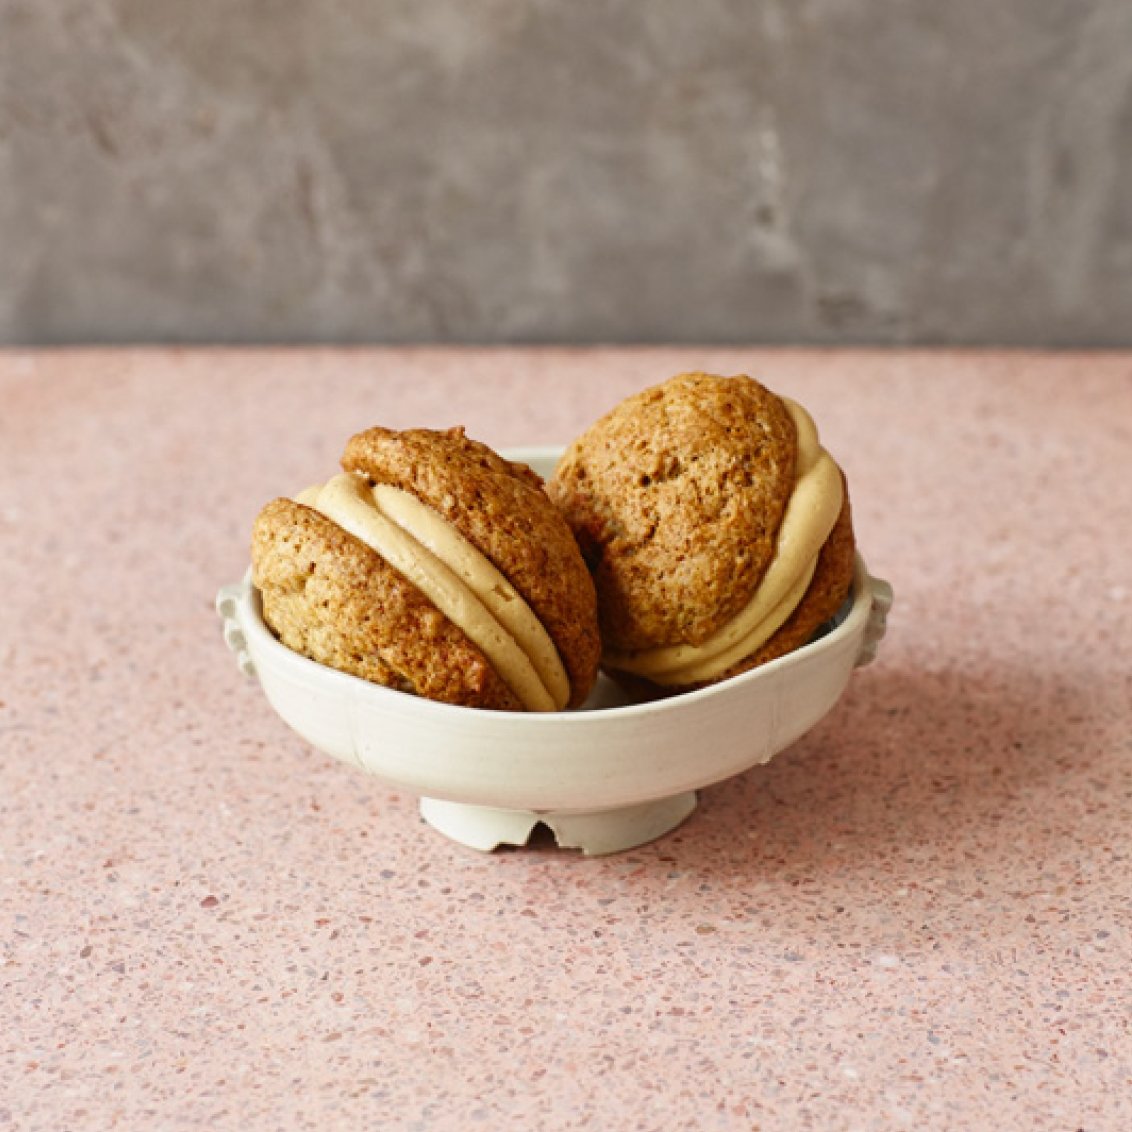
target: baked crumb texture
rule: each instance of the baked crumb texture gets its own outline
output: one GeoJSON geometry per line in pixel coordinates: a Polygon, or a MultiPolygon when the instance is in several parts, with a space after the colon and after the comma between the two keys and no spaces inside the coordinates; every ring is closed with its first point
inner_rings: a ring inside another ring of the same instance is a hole
{"type": "Polygon", "coordinates": [[[394,431],[376,427],[352,437],[341,462],[345,470],[362,474],[375,483],[386,483],[407,490],[438,512],[507,577],[543,624],[557,648],[572,686],[569,707],[578,706],[588,695],[595,681],[601,646],[597,625],[595,588],[569,527],[544,491],[542,480],[527,466],[506,461],[488,447],[465,436],[461,428],[439,433],[423,430],[394,431]]]}
{"type": "MultiPolygon", "coordinates": [[[[383,685],[449,703],[502,710],[521,710],[521,705],[481,651],[413,585],[371,549],[315,510],[283,498],[267,505],[255,522],[252,547],[253,578],[262,595],[265,621],[287,647],[328,666],[383,685]]],[[[510,463],[457,429],[395,431],[375,427],[350,438],[341,463],[344,470],[409,491],[446,518],[507,577],[542,622],[558,651],[570,679],[570,707],[582,703],[595,681],[600,651],[594,587],[570,530],[543,490],[541,479],[527,466],[510,463]]]]}
{"type": "MultiPolygon", "coordinates": [[[[630,651],[680,644],[701,644],[750,602],[774,554],[778,531],[795,482],[796,438],[794,424],[780,398],[753,379],[688,372],[626,399],[570,445],[547,489],[571,526],[596,583],[601,636],[609,650],[630,651]]],[[[839,609],[851,585],[855,550],[848,491],[839,518],[821,552],[813,580],[799,607],[767,643],[716,679],[726,678],[800,647],[839,609]]]]}

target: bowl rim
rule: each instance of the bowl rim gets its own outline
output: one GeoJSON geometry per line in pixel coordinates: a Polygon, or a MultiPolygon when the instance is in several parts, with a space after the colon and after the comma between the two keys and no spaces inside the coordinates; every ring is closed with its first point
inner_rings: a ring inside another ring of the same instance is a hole
{"type": "Polygon", "coordinates": [[[434,716],[439,721],[470,723],[475,720],[517,727],[573,727],[592,726],[599,720],[611,723],[671,712],[722,696],[740,695],[746,686],[765,681],[864,635],[873,602],[872,578],[859,551],[856,555],[849,610],[835,627],[817,639],[780,657],[728,679],[693,690],[638,703],[547,712],[519,712],[444,703],[392,689],[321,664],[288,648],[274,636],[263,620],[259,592],[252,580],[250,566],[238,588],[237,601],[246,613],[240,619],[253,658],[261,651],[283,664],[295,665],[311,673],[312,678],[339,684],[343,692],[386,700],[391,709],[434,716]]]}
{"type": "MultiPolygon", "coordinates": [[[[834,627],[820,637],[780,657],[720,682],[642,702],[590,708],[582,707],[550,712],[519,712],[444,703],[389,688],[322,664],[284,646],[263,622],[260,595],[253,582],[250,566],[233,594],[247,615],[240,618],[252,655],[262,650],[284,665],[291,664],[309,672],[312,678],[339,685],[343,693],[386,701],[390,709],[444,722],[530,728],[592,726],[599,721],[611,723],[672,712],[718,698],[743,694],[744,688],[814,660],[822,653],[846,646],[855,638],[864,639],[874,600],[874,581],[858,549],[855,556],[848,610],[834,627]]],[[[504,459],[529,465],[560,461],[566,448],[553,445],[535,446],[501,446],[498,451],[504,459]]]]}

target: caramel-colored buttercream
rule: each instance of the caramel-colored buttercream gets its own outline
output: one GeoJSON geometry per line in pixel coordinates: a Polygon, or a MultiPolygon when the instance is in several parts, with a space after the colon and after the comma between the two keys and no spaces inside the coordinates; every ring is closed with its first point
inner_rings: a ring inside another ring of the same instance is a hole
{"type": "Polygon", "coordinates": [[[528,710],[561,710],[569,698],[569,682],[555,647],[537,617],[497,568],[437,512],[402,490],[384,484],[372,489],[363,477],[346,472],[301,493],[295,500],[315,509],[376,552],[425,594],[435,606],[473,641],[528,710]]]}
{"type": "Polygon", "coordinates": [[[737,615],[699,646],[683,644],[627,653],[607,653],[603,661],[612,668],[639,675],[663,685],[685,685],[713,679],[762,646],[782,626],[803,598],[815,572],[818,555],[835,524],[843,503],[844,487],[839,468],[821,445],[815,424],[807,411],[792,400],[782,399],[793,420],[797,436],[796,482],[780,526],[775,553],[752,599],[737,615]]]}

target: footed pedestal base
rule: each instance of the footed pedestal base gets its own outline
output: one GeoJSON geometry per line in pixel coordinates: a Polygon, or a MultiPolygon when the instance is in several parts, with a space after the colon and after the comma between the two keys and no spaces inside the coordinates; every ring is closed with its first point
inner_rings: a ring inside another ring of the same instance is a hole
{"type": "Polygon", "coordinates": [[[551,830],[559,847],[580,849],[588,856],[603,855],[629,849],[653,840],[673,830],[689,816],[696,806],[696,792],[690,791],[670,797],[638,805],[587,813],[546,813],[500,809],[425,798],[420,801],[420,813],[429,824],[452,840],[478,850],[489,851],[503,845],[525,845],[536,825],[542,824],[551,830]]]}

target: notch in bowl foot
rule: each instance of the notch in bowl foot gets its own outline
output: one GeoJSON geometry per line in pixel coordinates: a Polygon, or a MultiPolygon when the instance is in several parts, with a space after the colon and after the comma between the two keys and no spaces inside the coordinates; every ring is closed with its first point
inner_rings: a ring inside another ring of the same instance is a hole
{"type": "Polygon", "coordinates": [[[581,849],[586,856],[604,855],[627,850],[654,840],[675,829],[691,814],[696,805],[696,792],[690,791],[670,797],[623,808],[587,813],[566,813],[505,810],[426,798],[420,800],[420,813],[432,827],[456,842],[481,851],[491,851],[502,845],[526,845],[535,827],[540,823],[551,830],[560,848],[581,849]]]}

